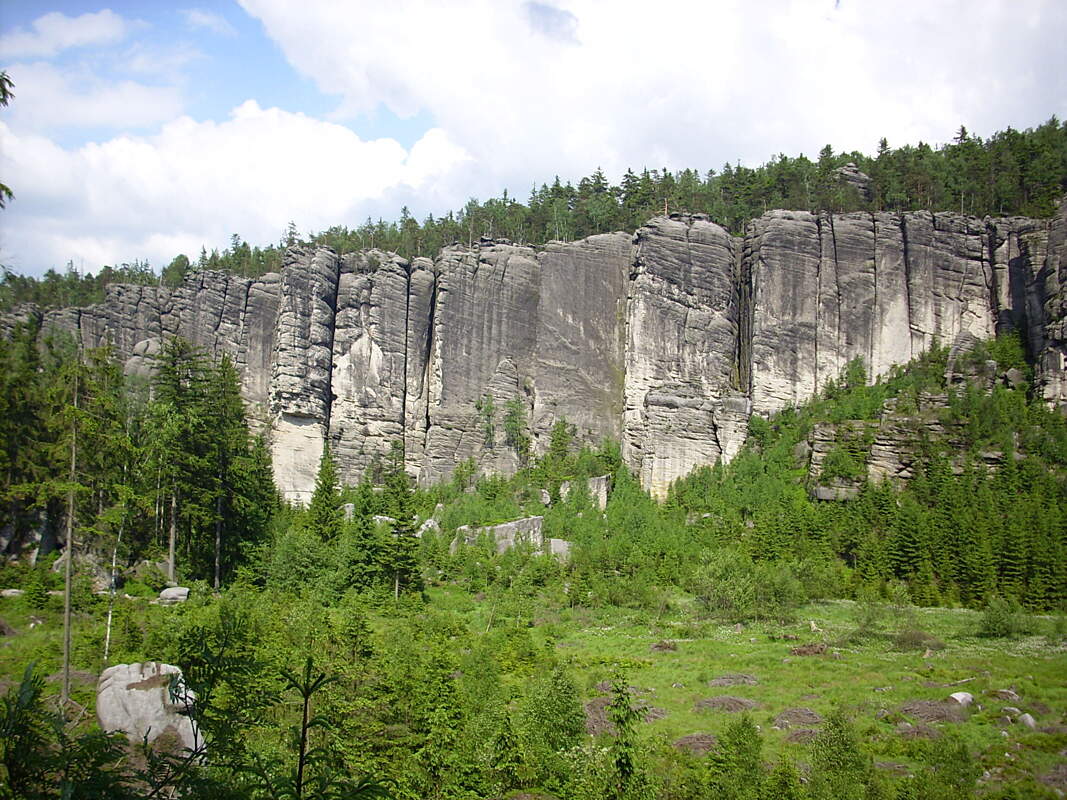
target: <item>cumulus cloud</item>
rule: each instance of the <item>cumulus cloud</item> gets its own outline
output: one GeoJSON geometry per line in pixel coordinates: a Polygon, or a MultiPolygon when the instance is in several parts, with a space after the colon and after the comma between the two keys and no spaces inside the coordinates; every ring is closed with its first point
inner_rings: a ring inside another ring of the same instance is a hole
{"type": "Polygon", "coordinates": [[[32,22],[29,30],[18,28],[0,37],[0,57],[11,59],[50,57],[66,49],[94,45],[111,45],[124,39],[131,29],[131,23],[109,9],[97,12],[71,17],[59,12],[45,14],[32,22]]]}
{"type": "Polygon", "coordinates": [[[12,65],[8,71],[17,88],[17,97],[9,112],[13,126],[26,130],[42,131],[59,128],[86,127],[127,128],[157,124],[174,118],[182,112],[183,102],[180,90],[172,86],[152,86],[129,80],[103,81],[87,67],[60,68],[46,61],[12,65]]]}
{"type": "Polygon", "coordinates": [[[246,10],[259,19],[293,65],[351,112],[368,112],[382,104],[401,116],[427,111],[492,180],[518,185],[557,174],[580,176],[599,164],[615,176],[628,166],[720,166],[726,159],[758,164],[778,152],[813,154],[828,141],[838,149],[872,150],[883,135],[892,143],[947,140],[961,123],[978,132],[1036,124],[1065,109],[1067,6],[1058,0],[1024,0],[1009,4],[984,0],[876,3],[788,0],[761,4],[758,14],[747,1],[677,2],[652,11],[644,2],[481,0],[444,4],[429,0],[374,4],[357,15],[338,15],[330,0],[308,0],[296,6],[284,0],[240,0],[246,10]]]}
{"type": "Polygon", "coordinates": [[[433,192],[453,180],[468,155],[441,130],[429,130],[409,151],[391,139],[365,141],[345,127],[248,101],[234,110],[229,119],[219,123],[182,117],[167,123],[153,136],[122,136],[68,150],[41,136],[19,134],[0,122],[0,169],[17,193],[0,230],[0,260],[15,269],[37,271],[66,264],[68,260],[93,271],[103,264],[145,258],[161,266],[180,251],[195,257],[202,245],[221,247],[235,230],[255,244],[277,241],[290,219],[303,230],[319,230],[338,223],[358,223],[384,194],[433,192]]]}
{"type": "Polygon", "coordinates": [[[236,31],[226,19],[215,13],[196,8],[182,10],[182,14],[189,27],[203,29],[219,35],[231,36],[236,35],[236,31]]]}

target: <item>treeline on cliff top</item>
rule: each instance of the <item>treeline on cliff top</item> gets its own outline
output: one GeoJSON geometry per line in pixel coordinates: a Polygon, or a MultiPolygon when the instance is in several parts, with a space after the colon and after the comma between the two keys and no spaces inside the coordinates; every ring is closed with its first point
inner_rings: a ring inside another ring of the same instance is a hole
{"type": "MultiPolygon", "coordinates": [[[[954,211],[975,216],[1019,215],[1040,218],[1052,215],[1057,201],[1067,190],[1067,124],[1054,117],[1036,128],[1019,131],[1009,128],[984,139],[960,128],[950,143],[936,148],[924,143],[893,148],[882,138],[874,156],[856,152],[835,154],[828,144],[815,160],[778,154],[756,169],[727,163],[718,171],[644,169],[638,174],[629,169],[616,186],[608,182],[600,169],[574,184],[558,179],[534,188],[524,204],[507,194],[481,202],[473,198],[461,209],[418,222],[404,207],[396,221],[368,220],[353,228],[339,225],[307,237],[311,244],[329,246],[341,253],[370,248],[396,252],[405,257],[434,256],[443,245],[477,243],[482,236],[537,246],[551,240],[573,240],[597,233],[635,230],[652,216],[668,211],[703,213],[735,234],[741,234],[747,221],[775,208],[835,211],[881,210],[898,212],[915,210],[954,211]],[[851,162],[870,178],[870,198],[840,180],[835,170],[851,162]]],[[[198,259],[181,253],[158,273],[146,260],[105,267],[96,275],[51,270],[39,279],[5,272],[0,285],[0,310],[31,301],[44,308],[88,305],[102,300],[105,285],[117,282],[176,285],[193,269],[225,269],[251,278],[280,269],[284,248],[303,239],[292,223],[277,245],[251,246],[236,233],[224,250],[202,248],[198,259]]]]}

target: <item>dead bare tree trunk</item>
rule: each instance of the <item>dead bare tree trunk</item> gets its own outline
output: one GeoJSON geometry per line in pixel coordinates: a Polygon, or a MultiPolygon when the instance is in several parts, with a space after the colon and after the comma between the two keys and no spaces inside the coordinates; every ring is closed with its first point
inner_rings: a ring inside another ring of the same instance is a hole
{"type": "Polygon", "coordinates": [[[171,497],[171,515],[169,532],[168,580],[173,584],[175,580],[175,571],[176,541],[177,533],[176,529],[177,519],[177,491],[173,490],[171,497]]]}
{"type": "Polygon", "coordinates": [[[73,538],[74,520],[74,488],[76,473],[77,445],[77,420],[80,361],[80,350],[75,371],[73,391],[73,410],[71,433],[71,456],[67,500],[66,545],[64,581],[64,597],[63,676],[61,694],[61,701],[64,706],[70,701],[71,610],[71,591],[74,542],[73,538]]]}

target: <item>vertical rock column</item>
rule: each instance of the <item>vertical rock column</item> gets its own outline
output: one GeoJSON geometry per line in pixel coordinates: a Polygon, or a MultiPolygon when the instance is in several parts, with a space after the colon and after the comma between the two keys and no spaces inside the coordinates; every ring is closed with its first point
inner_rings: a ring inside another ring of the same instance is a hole
{"type": "Polygon", "coordinates": [[[281,279],[279,312],[275,331],[270,398],[273,427],[271,446],[276,481],[287,500],[307,503],[313,490],[330,414],[333,336],[339,260],[334,251],[323,248],[294,248],[287,251],[281,279]]]}
{"type": "Polygon", "coordinates": [[[406,384],[408,290],[408,263],[397,256],[374,250],[349,254],[343,257],[338,285],[333,342],[330,426],[331,447],[343,482],[355,485],[375,456],[387,454],[392,441],[403,439],[406,384]]]}
{"type": "Polygon", "coordinates": [[[626,329],[626,306],[633,236],[622,233],[596,235],[574,243],[550,242],[540,257],[540,295],[533,397],[523,395],[523,401],[533,401],[529,409],[536,450],[546,449],[548,434],[555,420],[564,419],[575,426],[581,440],[597,445],[606,436],[617,440],[621,437],[624,394],[626,329]]]}
{"type": "Polygon", "coordinates": [[[751,377],[752,408],[755,413],[768,414],[808,398],[816,391],[819,359],[817,330],[820,303],[823,293],[820,288],[821,268],[824,255],[818,218],[807,212],[772,211],[749,224],[744,245],[745,272],[751,275],[752,294],[751,377]]]}
{"type": "Polygon", "coordinates": [[[1058,212],[1048,226],[1047,247],[1044,265],[1041,271],[1040,292],[1034,299],[1041,302],[1044,310],[1040,317],[1044,326],[1041,348],[1035,352],[1037,364],[1037,378],[1044,398],[1049,402],[1062,405],[1067,401],[1067,290],[1067,204],[1067,196],[1061,202],[1058,212]]]}
{"type": "Polygon", "coordinates": [[[987,339],[994,335],[996,326],[990,296],[993,279],[985,227],[979,220],[950,213],[915,212],[902,215],[902,223],[908,281],[909,317],[913,357],[928,348],[937,340],[943,345],[953,345],[961,335],[987,339]]]}
{"type": "Polygon", "coordinates": [[[416,258],[412,264],[409,275],[408,290],[406,361],[406,383],[404,417],[406,470],[419,480],[426,458],[425,445],[429,425],[429,369],[437,301],[437,278],[434,263],[428,258],[416,258]]]}
{"type": "Polygon", "coordinates": [[[739,337],[737,241],[720,227],[702,217],[656,217],[636,233],[627,317],[627,336],[623,457],[654,495],[662,497],[673,480],[688,473],[693,467],[731,458],[743,443],[749,403],[740,388],[736,360],[739,337]]]}
{"type": "Polygon", "coordinates": [[[447,477],[458,462],[473,456],[485,471],[508,473],[516,469],[516,458],[503,444],[503,404],[525,392],[534,370],[540,284],[538,262],[533,249],[505,244],[490,244],[471,250],[461,247],[445,248],[437,264],[437,278],[426,385],[428,426],[420,482],[429,483],[447,477]],[[495,409],[493,437],[488,437],[486,422],[475,406],[486,394],[492,394],[495,409]]]}

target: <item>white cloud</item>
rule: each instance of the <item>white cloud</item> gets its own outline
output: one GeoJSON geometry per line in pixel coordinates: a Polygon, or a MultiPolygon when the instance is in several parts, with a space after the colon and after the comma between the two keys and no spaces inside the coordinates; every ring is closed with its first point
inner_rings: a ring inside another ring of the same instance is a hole
{"type": "Polygon", "coordinates": [[[17,99],[11,104],[9,112],[13,126],[20,130],[40,132],[56,128],[89,127],[121,128],[146,126],[172,119],[182,112],[183,104],[181,90],[172,86],[151,86],[129,80],[103,81],[87,67],[60,68],[45,62],[12,65],[8,72],[16,85],[17,99]]]}
{"type": "Polygon", "coordinates": [[[531,181],[586,174],[599,164],[616,177],[626,166],[716,167],[727,159],[759,164],[777,152],[814,154],[827,141],[839,149],[872,151],[882,135],[894,143],[947,140],[961,123],[985,135],[1008,125],[1025,128],[1067,109],[1067,49],[1067,5],[1058,0],[1022,0],[1010,4],[983,0],[905,1],[888,3],[782,0],[754,5],[741,0],[673,3],[651,12],[647,2],[587,0],[475,0],[446,4],[428,0],[371,4],[356,14],[339,14],[330,0],[240,0],[247,11],[260,19],[293,66],[339,99],[346,113],[368,113],[382,104],[400,116],[425,111],[473,158],[471,193],[528,186],[531,181]]]}
{"type": "Polygon", "coordinates": [[[145,258],[161,266],[180,251],[195,257],[202,245],[223,247],[234,230],[255,244],[278,240],[290,218],[303,230],[319,230],[337,224],[358,224],[384,195],[429,194],[457,181],[457,170],[468,156],[440,130],[431,130],[408,151],[391,139],[364,141],[347,128],[247,101],[222,122],[198,122],[184,116],[164,125],[156,136],[123,136],[68,151],[43,137],[17,134],[0,122],[0,173],[16,193],[0,229],[0,261],[19,271],[39,273],[51,266],[60,268],[70,260],[93,271],[103,264],[145,258]]]}
{"type": "Polygon", "coordinates": [[[50,57],[66,49],[91,45],[109,45],[121,41],[130,31],[132,24],[108,8],[98,12],[69,17],[59,12],[52,12],[35,19],[28,30],[19,28],[0,37],[0,57],[7,59],[50,57]]]}
{"type": "Polygon", "coordinates": [[[226,19],[215,13],[196,8],[182,9],[181,13],[189,27],[204,29],[219,35],[231,36],[236,35],[236,31],[226,19]]]}

